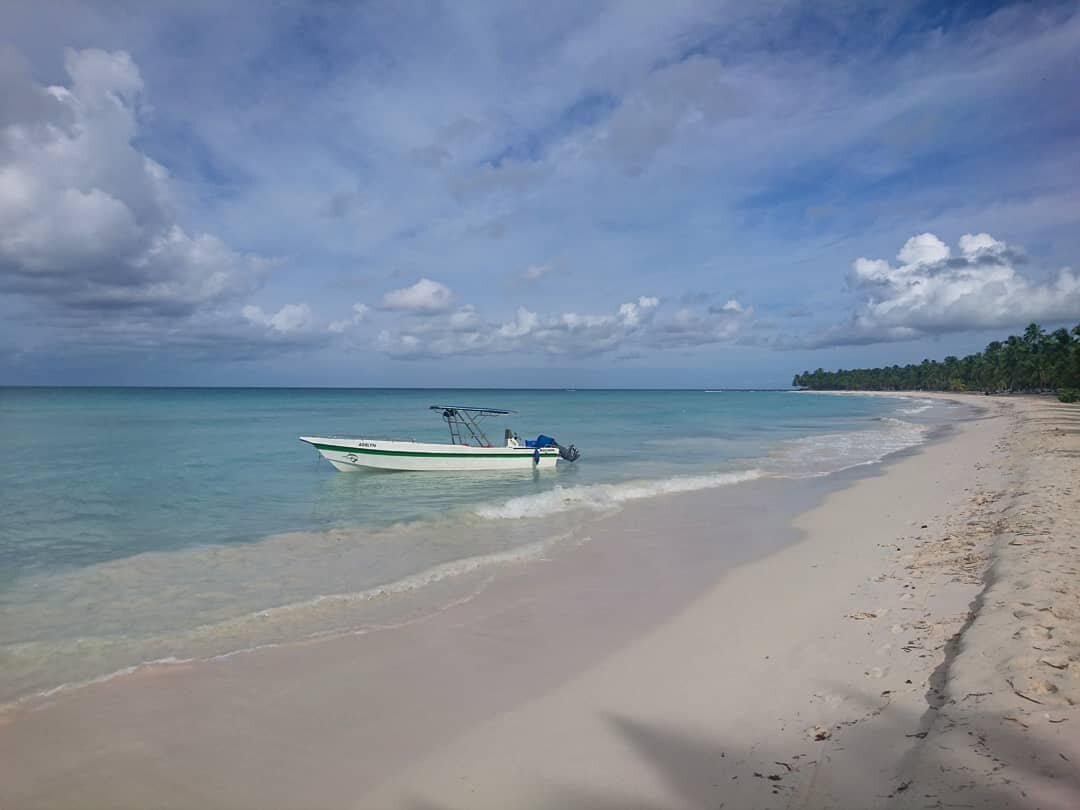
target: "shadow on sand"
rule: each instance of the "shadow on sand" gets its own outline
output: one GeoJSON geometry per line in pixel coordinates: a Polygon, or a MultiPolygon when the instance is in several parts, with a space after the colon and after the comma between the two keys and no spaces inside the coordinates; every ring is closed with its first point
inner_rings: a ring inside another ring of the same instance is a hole
{"type": "MultiPolygon", "coordinates": [[[[836,810],[867,810],[874,807],[903,808],[979,808],[985,810],[1028,810],[1036,806],[1025,797],[1022,786],[1031,779],[1057,779],[1057,792],[1075,798],[1075,807],[1080,807],[1080,770],[1065,762],[1059,751],[1032,740],[1021,725],[1002,724],[997,716],[973,715],[967,734],[985,767],[977,770],[953,767],[932,734],[923,741],[919,727],[935,720],[934,709],[924,715],[911,714],[887,723],[882,716],[871,716],[851,724],[873,723],[859,732],[890,736],[910,746],[900,760],[882,764],[850,744],[847,727],[814,749],[817,757],[793,758],[790,752],[742,749],[734,739],[709,738],[617,714],[605,718],[613,733],[629,744],[640,760],[640,767],[652,770],[666,789],[668,799],[663,803],[638,798],[617,787],[547,784],[516,805],[523,810],[667,810],[714,810],[740,808],[832,808],[836,810]],[[913,773],[934,774],[934,784],[921,782],[913,773]],[[1001,766],[1009,767],[1009,778],[994,776],[1001,766]],[[871,776],[845,782],[843,775],[871,776]],[[991,735],[981,734],[980,728],[994,728],[991,735]]],[[[469,804],[442,804],[437,800],[415,797],[404,805],[409,810],[472,810],[469,804]]],[[[859,703],[881,709],[881,700],[868,695],[851,695],[859,703]]]]}

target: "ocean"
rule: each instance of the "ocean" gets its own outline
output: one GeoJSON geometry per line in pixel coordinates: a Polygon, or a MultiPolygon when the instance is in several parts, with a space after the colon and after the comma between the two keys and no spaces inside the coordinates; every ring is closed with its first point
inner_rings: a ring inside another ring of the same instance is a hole
{"type": "MultiPolygon", "coordinates": [[[[926,441],[934,427],[961,416],[958,405],[926,399],[746,391],[0,388],[0,706],[105,678],[151,662],[212,658],[271,644],[394,625],[472,593],[501,570],[555,553],[560,545],[586,542],[589,522],[628,503],[675,493],[731,486],[762,478],[813,479],[876,462],[926,441]],[[296,438],[301,435],[342,435],[446,441],[446,427],[429,404],[476,405],[517,411],[486,422],[495,442],[509,426],[525,438],[544,433],[582,450],[582,460],[548,471],[461,473],[338,473],[296,438]]],[[[746,542],[718,531],[716,543],[746,542]]]]}

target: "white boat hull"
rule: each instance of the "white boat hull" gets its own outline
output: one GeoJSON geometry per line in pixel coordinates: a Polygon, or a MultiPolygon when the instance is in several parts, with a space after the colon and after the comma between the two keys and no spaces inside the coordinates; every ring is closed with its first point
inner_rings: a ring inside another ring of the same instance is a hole
{"type": "Polygon", "coordinates": [[[367,469],[403,471],[521,470],[554,468],[559,458],[559,448],[486,447],[405,441],[328,437],[300,437],[300,440],[310,444],[339,471],[361,471],[367,469]]]}

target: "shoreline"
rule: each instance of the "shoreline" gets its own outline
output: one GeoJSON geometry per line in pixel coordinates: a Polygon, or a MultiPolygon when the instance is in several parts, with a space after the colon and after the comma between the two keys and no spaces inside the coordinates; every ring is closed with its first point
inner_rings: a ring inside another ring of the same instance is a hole
{"type": "MultiPolygon", "coordinates": [[[[234,614],[213,610],[218,593],[228,591],[229,572],[258,561],[270,568],[289,555],[299,562],[315,543],[315,560],[323,553],[341,558],[343,570],[356,570],[358,560],[339,550],[350,547],[346,531],[311,532],[299,530],[271,533],[253,545],[242,544],[201,556],[153,550],[116,563],[109,561],[91,568],[90,585],[100,587],[114,580],[119,584],[133,560],[150,581],[168,569],[170,575],[197,582],[210,598],[201,606],[189,597],[180,608],[198,619],[173,631],[156,631],[151,621],[146,632],[99,636],[93,623],[128,623],[128,614],[115,610],[95,613],[91,623],[70,626],[59,612],[48,620],[70,629],[71,643],[52,643],[46,626],[34,614],[8,616],[14,628],[21,618],[28,620],[25,650],[16,644],[5,661],[6,680],[0,686],[0,725],[13,712],[59,700],[86,687],[146,671],[201,664],[266,649],[376,631],[421,619],[448,604],[473,597],[502,568],[531,563],[576,544],[609,509],[645,508],[656,499],[669,499],[681,493],[742,485],[751,480],[825,478],[824,486],[843,487],[850,475],[871,474],[876,467],[902,457],[902,451],[876,448],[869,452],[885,454],[839,466],[827,459],[819,472],[801,472],[763,456],[728,471],[672,473],[666,477],[572,484],[561,494],[558,489],[479,504],[466,510],[494,521],[483,525],[487,535],[470,538],[467,545],[480,550],[433,563],[421,569],[390,570],[388,579],[343,580],[289,600],[252,605],[234,614]],[[528,530],[524,520],[498,526],[507,511],[512,519],[540,507],[560,514],[546,516],[544,531],[505,546],[494,538],[498,532],[528,530]],[[561,520],[563,511],[578,515],[570,521],[561,520]],[[544,503],[522,503],[540,498],[544,503]]],[[[28,605],[36,605],[36,593],[56,593],[62,600],[89,602],[87,585],[43,581],[24,590],[28,605]]],[[[424,524],[422,518],[375,528],[371,536],[383,543],[424,524]]],[[[909,423],[919,428],[917,442],[934,441],[943,426],[909,423]]]]}
{"type": "MultiPolygon", "coordinates": [[[[390,638],[329,639],[299,648],[259,651],[211,666],[169,667],[86,688],[38,711],[21,713],[0,728],[0,804],[20,806],[333,806],[422,808],[534,806],[637,807],[729,806],[868,807],[903,798],[916,808],[931,800],[917,791],[942,764],[936,746],[960,728],[967,638],[982,631],[982,610],[967,609],[984,589],[981,569],[1004,535],[993,522],[1013,500],[1002,449],[1013,405],[993,404],[989,417],[962,422],[946,437],[820,487],[826,499],[795,518],[796,543],[779,509],[766,528],[748,523],[740,530],[769,536],[773,545],[754,559],[717,559],[691,544],[677,546],[688,555],[674,575],[700,567],[698,594],[688,605],[673,581],[663,594],[664,558],[648,541],[664,535],[665,519],[715,533],[716,491],[677,497],[614,517],[637,555],[620,564],[647,566],[616,595],[606,592],[616,560],[599,542],[578,547],[573,569],[557,558],[498,581],[481,595],[410,630],[424,643],[410,648],[390,638]],[[385,671],[361,668],[382,655],[395,663],[385,671]],[[443,669],[425,683],[422,665],[434,662],[443,669]],[[389,702],[364,706],[373,689],[389,702]],[[346,690],[345,676],[361,678],[346,690]]],[[[776,487],[750,487],[766,515],[776,487]]],[[[1043,722],[1060,736],[1080,718],[1043,722]]],[[[1061,807],[1052,791],[1040,806],[1061,807]]],[[[719,495],[744,500],[744,491],[719,495]]]]}

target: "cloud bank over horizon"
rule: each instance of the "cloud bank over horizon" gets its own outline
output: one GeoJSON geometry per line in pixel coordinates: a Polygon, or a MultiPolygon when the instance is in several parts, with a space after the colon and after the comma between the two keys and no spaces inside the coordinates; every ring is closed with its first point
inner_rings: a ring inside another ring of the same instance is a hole
{"type": "MultiPolygon", "coordinates": [[[[132,347],[189,346],[223,338],[253,346],[262,330],[276,337],[311,332],[311,310],[306,304],[287,305],[274,315],[264,315],[257,306],[244,305],[239,318],[229,308],[264,286],[274,263],[266,258],[237,252],[212,233],[190,233],[180,224],[167,170],[135,147],[144,87],[138,68],[128,53],[68,49],[63,56],[68,85],[40,86],[23,75],[14,87],[16,103],[6,110],[0,159],[0,289],[30,300],[43,319],[111,346],[126,342],[132,347]]],[[[21,69],[10,49],[2,61],[21,69]]],[[[267,347],[280,350],[289,343],[274,338],[267,347]]]]}
{"type": "Polygon", "coordinates": [[[452,356],[460,380],[535,379],[535,369],[616,384],[692,383],[720,367],[726,384],[785,384],[794,365],[831,364],[822,351],[841,352],[846,361],[937,353],[938,342],[975,350],[990,332],[1080,321],[1080,199],[1072,179],[1080,171],[1073,57],[1080,44],[1078,4],[1020,4],[945,13],[920,5],[822,6],[791,2],[727,9],[687,0],[671,8],[622,3],[531,15],[478,3],[436,5],[423,18],[394,4],[276,10],[265,15],[167,2],[135,21],[120,4],[58,3],[52,15],[27,7],[0,8],[0,91],[0,382],[156,381],[179,364],[179,381],[327,384],[346,366],[360,370],[364,384],[439,383],[452,356]]]}
{"type": "Polygon", "coordinates": [[[961,235],[958,242],[958,255],[933,233],[923,233],[909,238],[896,256],[900,263],[895,266],[884,260],[859,257],[852,265],[851,284],[860,302],[849,324],[833,326],[806,341],[813,346],[857,345],[914,339],[924,336],[969,331],[1015,328],[1032,322],[1059,323],[1075,318],[1080,311],[1080,280],[1069,267],[1059,269],[1055,276],[1042,282],[1023,276],[1015,267],[1025,262],[1025,254],[986,233],[961,235]]]}

